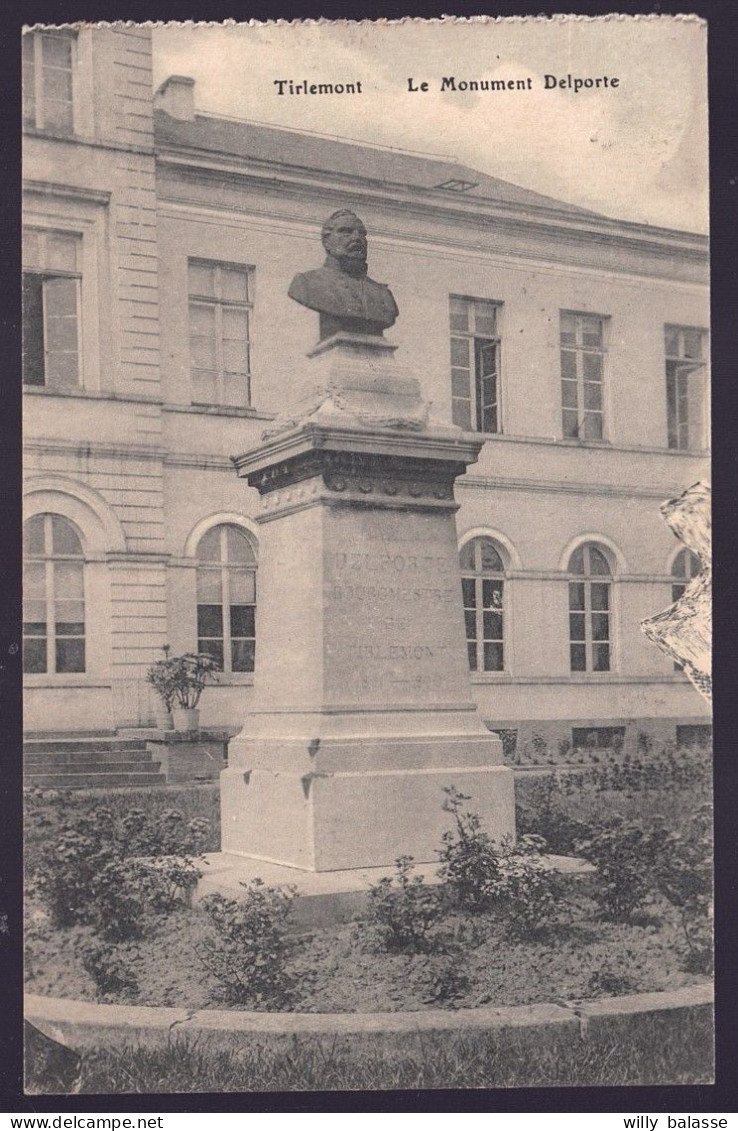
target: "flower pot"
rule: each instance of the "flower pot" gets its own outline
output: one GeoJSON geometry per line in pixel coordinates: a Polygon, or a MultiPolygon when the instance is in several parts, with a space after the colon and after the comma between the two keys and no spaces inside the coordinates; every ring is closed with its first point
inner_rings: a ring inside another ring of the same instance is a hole
{"type": "Polygon", "coordinates": [[[172,713],[160,701],[155,704],[154,711],[154,718],[157,729],[164,731],[173,729],[172,713]]]}
{"type": "Polygon", "coordinates": [[[180,733],[195,731],[199,729],[199,715],[200,713],[198,708],[184,708],[176,706],[172,708],[172,716],[175,730],[180,733]]]}

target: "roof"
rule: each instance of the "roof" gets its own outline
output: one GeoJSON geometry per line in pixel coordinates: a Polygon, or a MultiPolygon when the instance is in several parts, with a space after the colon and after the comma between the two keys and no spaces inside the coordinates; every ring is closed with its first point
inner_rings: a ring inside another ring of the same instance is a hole
{"type": "Polygon", "coordinates": [[[193,121],[174,119],[164,111],[156,110],[154,117],[156,145],[173,145],[276,165],[357,177],[384,184],[424,190],[440,189],[456,195],[527,208],[543,208],[593,218],[597,213],[549,197],[475,170],[451,160],[434,159],[397,150],[387,149],[244,121],[197,115],[193,121]]]}

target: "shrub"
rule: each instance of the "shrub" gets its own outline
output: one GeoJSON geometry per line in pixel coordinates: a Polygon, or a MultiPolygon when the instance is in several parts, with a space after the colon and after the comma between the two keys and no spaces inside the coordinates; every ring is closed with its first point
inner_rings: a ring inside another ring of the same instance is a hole
{"type": "Polygon", "coordinates": [[[499,867],[495,895],[502,905],[505,928],[508,934],[517,938],[534,936],[551,929],[559,920],[564,896],[564,884],[561,876],[554,870],[547,866],[543,859],[545,843],[541,837],[528,835],[521,837],[515,842],[506,837],[500,848],[499,867]]]}
{"type": "Polygon", "coordinates": [[[440,865],[438,875],[450,895],[452,903],[461,909],[475,913],[488,909],[494,899],[499,875],[499,855],[492,839],[482,828],[479,816],[462,810],[463,803],[471,799],[453,787],[444,789],[446,797],[443,803],[443,810],[452,814],[456,829],[446,831],[442,837],[442,847],[439,851],[440,865]]]}
{"type": "Polygon", "coordinates": [[[170,913],[174,908],[189,905],[192,890],[202,874],[191,860],[179,858],[132,859],[116,859],[107,864],[93,883],[93,905],[87,920],[104,939],[115,941],[140,938],[146,933],[153,915],[170,913]]]}
{"type": "Polygon", "coordinates": [[[559,756],[562,760],[566,760],[570,754],[572,749],[572,745],[570,740],[566,738],[563,738],[558,741],[557,748],[559,756]]]}
{"type": "Polygon", "coordinates": [[[634,988],[633,980],[624,972],[616,968],[604,966],[590,974],[587,987],[589,992],[595,995],[610,996],[621,996],[632,992],[634,988]]]}
{"type": "Polygon", "coordinates": [[[521,836],[530,835],[540,837],[550,852],[564,854],[570,853],[576,840],[584,839],[590,832],[589,825],[567,811],[566,798],[569,793],[584,776],[577,773],[560,777],[554,774],[549,774],[542,778],[532,779],[525,783],[525,794],[522,788],[517,788],[518,800],[516,818],[518,831],[521,836]]]}
{"type": "Polygon", "coordinates": [[[430,950],[434,944],[431,933],[443,914],[438,892],[426,886],[422,875],[410,876],[413,869],[413,857],[402,856],[396,859],[396,870],[394,876],[384,877],[369,888],[366,923],[368,930],[367,938],[369,945],[389,952],[418,951],[430,950]]]}
{"type": "MultiPolygon", "coordinates": [[[[135,811],[142,813],[147,821],[156,824],[165,811],[177,811],[183,816],[179,826],[186,830],[191,827],[200,837],[200,842],[183,843],[174,847],[167,845],[140,846],[139,851],[144,855],[199,855],[200,851],[218,852],[220,827],[219,794],[217,785],[191,784],[187,786],[163,788],[159,790],[132,788],[124,790],[66,791],[31,789],[24,791],[24,860],[28,876],[32,875],[52,838],[56,837],[75,820],[84,814],[95,819],[102,808],[109,812],[116,830],[115,839],[123,835],[123,821],[135,811]]],[[[135,854],[133,844],[130,851],[135,854]]]]}
{"type": "Polygon", "coordinates": [[[94,811],[73,809],[59,818],[58,832],[41,847],[30,887],[49,912],[54,927],[66,927],[76,924],[90,924],[105,938],[117,941],[141,936],[152,913],[161,913],[188,902],[191,889],[202,874],[188,854],[165,860],[161,860],[162,849],[180,853],[199,850],[207,834],[207,822],[195,818],[186,825],[179,810],[170,810],[150,819],[139,810],[132,811],[116,823],[109,809],[102,807],[94,811]],[[140,857],[143,853],[157,857],[158,863],[140,857]]]}
{"type": "Polygon", "coordinates": [[[116,838],[119,842],[123,856],[138,856],[153,857],[178,855],[185,856],[199,856],[204,849],[209,835],[209,823],[201,818],[193,818],[187,823],[180,809],[168,809],[154,815],[148,815],[141,809],[136,808],[129,811],[121,820],[116,832],[116,838]]]}
{"type": "Polygon", "coordinates": [[[712,812],[710,806],[706,805],[699,808],[693,818],[680,832],[664,832],[652,863],[652,879],[657,890],[679,910],[681,923],[689,953],[688,966],[696,972],[711,973],[713,962],[711,909],[712,897],[713,851],[712,832],[712,812]]]}
{"type": "Polygon", "coordinates": [[[596,866],[597,880],[592,893],[605,917],[620,922],[625,922],[646,902],[651,890],[650,871],[654,850],[654,833],[648,831],[639,823],[625,821],[620,817],[616,817],[603,827],[575,845],[575,851],[596,866]]]}
{"type": "Polygon", "coordinates": [[[98,940],[91,940],[81,947],[81,955],[83,967],[92,978],[97,988],[98,997],[113,995],[128,994],[134,997],[139,991],[138,977],[135,967],[137,954],[128,949],[108,945],[98,940]]]}
{"type": "Polygon", "coordinates": [[[648,755],[651,751],[653,747],[653,739],[647,732],[640,730],[637,736],[637,749],[639,754],[644,755],[648,755]]]}
{"type": "Polygon", "coordinates": [[[539,731],[533,730],[531,737],[531,744],[536,755],[541,761],[548,753],[548,745],[544,736],[539,731]]]}
{"type": "Polygon", "coordinates": [[[454,946],[447,953],[436,955],[427,954],[418,958],[413,968],[413,981],[421,986],[424,991],[422,998],[424,1004],[446,1005],[455,1003],[464,996],[471,984],[470,978],[463,965],[463,955],[459,946],[454,946]]]}
{"type": "Polygon", "coordinates": [[[145,888],[148,902],[154,912],[166,914],[178,908],[191,905],[193,891],[202,873],[191,859],[177,856],[171,857],[157,857],[137,860],[136,864],[140,879],[145,888]]]}
{"type": "Polygon", "coordinates": [[[506,763],[514,763],[518,760],[517,753],[517,729],[500,729],[492,732],[501,740],[503,751],[503,757],[506,763]]]}
{"type": "Polygon", "coordinates": [[[116,852],[106,823],[110,816],[108,809],[100,809],[96,818],[89,814],[80,814],[61,830],[56,838],[48,840],[44,846],[31,885],[31,892],[37,895],[50,914],[53,927],[66,927],[78,923],[91,923],[94,912],[95,887],[99,878],[116,858],[116,852]]]}
{"type": "Polygon", "coordinates": [[[610,757],[607,764],[582,766],[575,771],[517,780],[516,785],[517,826],[519,833],[544,836],[549,851],[565,854],[574,852],[574,843],[589,838],[591,828],[599,826],[617,812],[642,821],[650,828],[661,815],[675,825],[711,799],[711,761],[709,751],[682,751],[668,744],[645,759],[632,757],[625,749],[621,763],[610,757]]]}
{"type": "Polygon", "coordinates": [[[286,928],[295,896],[294,888],[283,889],[266,886],[257,878],[243,885],[246,894],[239,901],[215,894],[206,897],[201,904],[213,928],[213,934],[200,945],[197,953],[205,968],[216,978],[227,1001],[234,1004],[280,1007],[290,1002],[294,990],[293,979],[287,969],[289,950],[286,928]]]}
{"type": "Polygon", "coordinates": [[[506,932],[514,937],[529,936],[551,929],[559,919],[564,888],[562,878],[542,860],[546,845],[541,836],[523,835],[516,841],[506,837],[498,847],[482,829],[479,815],[462,810],[463,802],[470,800],[452,787],[444,791],[447,795],[443,807],[454,816],[456,830],[444,833],[439,874],[443,884],[450,890],[450,902],[460,909],[475,914],[499,905],[503,913],[506,932]]]}
{"type": "Polygon", "coordinates": [[[92,886],[92,904],[87,919],[105,940],[116,941],[141,938],[149,924],[151,909],[149,877],[143,870],[130,862],[114,859],[106,865],[96,878],[92,886]]]}

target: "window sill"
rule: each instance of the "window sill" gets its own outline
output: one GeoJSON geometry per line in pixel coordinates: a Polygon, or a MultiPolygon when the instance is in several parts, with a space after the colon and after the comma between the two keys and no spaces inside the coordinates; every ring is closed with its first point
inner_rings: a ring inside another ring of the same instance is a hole
{"type": "Polygon", "coordinates": [[[582,449],[596,449],[617,452],[631,452],[641,454],[654,454],[678,457],[706,457],[710,454],[709,449],[672,449],[665,445],[660,447],[645,445],[625,444],[614,441],[579,440],[561,437],[520,435],[501,432],[495,433],[484,433],[474,431],[468,434],[480,437],[485,442],[514,443],[555,447],[570,447],[582,449]]]}
{"type": "Polygon", "coordinates": [[[24,673],[23,680],[24,686],[29,689],[37,688],[58,689],[73,687],[96,688],[111,690],[111,682],[102,681],[100,677],[87,673],[24,673]]]}
{"type": "Polygon", "coordinates": [[[600,448],[609,449],[613,446],[611,441],[603,439],[590,439],[570,437],[558,437],[555,442],[560,445],[581,448],[600,448]]]}
{"type": "Polygon", "coordinates": [[[227,674],[219,673],[217,682],[207,685],[207,691],[216,690],[220,687],[253,686],[254,682],[254,673],[235,673],[227,674]]]}
{"type": "Polygon", "coordinates": [[[23,133],[33,136],[69,141],[73,141],[80,140],[79,136],[72,130],[66,130],[56,129],[49,127],[39,127],[27,120],[23,122],[23,133]]]}
{"type": "MultiPolygon", "coordinates": [[[[629,674],[616,672],[591,673],[571,673],[563,675],[519,675],[509,678],[509,682],[518,686],[533,686],[554,685],[565,686],[580,685],[595,686],[618,685],[640,685],[667,684],[683,685],[690,682],[682,673],[629,674]]],[[[501,682],[494,679],[479,678],[472,676],[472,684],[501,682]]]]}
{"type": "Polygon", "coordinates": [[[471,673],[471,681],[473,685],[479,684],[496,683],[510,683],[514,682],[514,676],[508,671],[491,672],[477,672],[471,673]]]}
{"type": "Polygon", "coordinates": [[[70,389],[57,389],[45,386],[27,385],[23,384],[23,393],[34,396],[55,397],[102,400],[123,403],[143,403],[161,405],[162,401],[156,398],[131,394],[119,396],[112,392],[86,389],[82,387],[70,389]]]}

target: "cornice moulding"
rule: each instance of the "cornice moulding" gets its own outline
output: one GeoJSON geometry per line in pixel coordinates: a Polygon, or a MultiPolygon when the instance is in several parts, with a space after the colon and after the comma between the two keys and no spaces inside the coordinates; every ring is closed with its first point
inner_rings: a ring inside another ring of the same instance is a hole
{"type": "Polygon", "coordinates": [[[69,199],[82,200],[86,202],[104,206],[110,203],[112,193],[108,191],[95,189],[83,186],[71,185],[46,180],[26,179],[23,182],[23,191],[35,195],[55,196],[69,199]]]}
{"type": "Polygon", "coordinates": [[[364,200],[386,207],[389,200],[406,208],[449,217],[455,221],[474,225],[495,223],[513,231],[526,232],[537,231],[554,238],[613,244],[662,256],[675,254],[708,264],[708,237],[700,234],[653,227],[603,217],[577,216],[562,211],[543,209],[527,210],[519,205],[465,198],[451,201],[439,199],[438,190],[398,185],[377,186],[377,182],[331,173],[323,174],[244,162],[240,164],[220,162],[212,156],[186,150],[178,151],[164,149],[157,152],[157,164],[185,170],[191,178],[209,181],[215,178],[232,180],[234,184],[251,184],[274,191],[288,192],[299,188],[321,194],[329,187],[333,192],[346,190],[354,200],[359,194],[364,200]]]}

